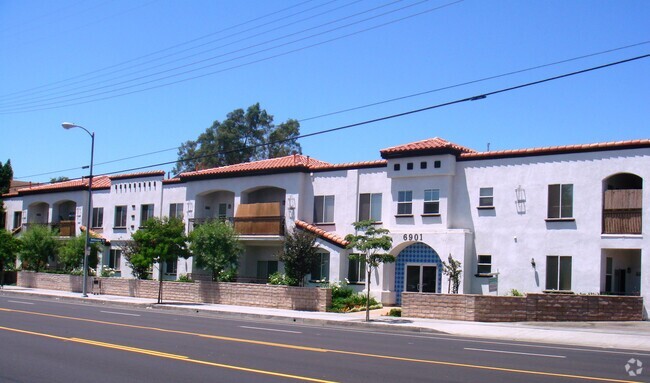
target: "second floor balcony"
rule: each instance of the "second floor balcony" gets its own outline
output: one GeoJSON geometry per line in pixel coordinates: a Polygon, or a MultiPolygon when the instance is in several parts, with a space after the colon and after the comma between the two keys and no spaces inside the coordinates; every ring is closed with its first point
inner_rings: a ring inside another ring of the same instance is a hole
{"type": "Polygon", "coordinates": [[[223,216],[216,218],[198,218],[190,219],[190,231],[199,225],[214,220],[228,221],[232,223],[236,232],[241,235],[264,235],[285,236],[285,218],[281,214],[281,204],[278,202],[262,203],[240,204],[237,210],[235,217],[229,217],[223,216]]]}

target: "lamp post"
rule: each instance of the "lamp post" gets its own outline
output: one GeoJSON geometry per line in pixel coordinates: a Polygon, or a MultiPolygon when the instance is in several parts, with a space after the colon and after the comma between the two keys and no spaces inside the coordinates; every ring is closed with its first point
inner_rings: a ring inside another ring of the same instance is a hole
{"type": "Polygon", "coordinates": [[[91,139],[91,154],[89,171],[88,194],[88,204],[86,232],[86,238],[84,255],[83,260],[83,274],[82,293],[82,297],[87,297],[87,288],[88,266],[88,259],[90,255],[90,231],[92,215],[92,192],[93,170],[94,148],[94,143],[95,135],[93,131],[92,133],[82,126],[67,122],[61,124],[64,129],[80,128],[90,135],[91,139]]]}

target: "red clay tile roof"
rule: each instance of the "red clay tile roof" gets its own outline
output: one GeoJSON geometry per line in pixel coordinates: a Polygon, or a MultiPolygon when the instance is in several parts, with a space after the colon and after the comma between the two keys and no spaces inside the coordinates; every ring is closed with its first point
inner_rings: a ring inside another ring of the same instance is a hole
{"type": "Polygon", "coordinates": [[[177,177],[176,178],[166,179],[161,182],[164,184],[171,184],[180,183],[181,181],[181,179],[177,177]]]}
{"type": "Polygon", "coordinates": [[[513,157],[533,156],[557,154],[567,153],[586,152],[624,149],[645,148],[650,147],[650,139],[641,139],[637,140],[633,140],[599,143],[557,146],[507,150],[484,152],[460,153],[460,160],[487,159],[513,157]]]}
{"type": "Polygon", "coordinates": [[[345,248],[350,243],[338,235],[324,230],[316,226],[300,220],[295,220],[296,227],[309,232],[331,243],[339,246],[345,248]]]}
{"type": "Polygon", "coordinates": [[[475,152],[474,150],[455,144],[438,137],[424,140],[402,145],[387,148],[380,151],[382,158],[388,158],[412,156],[431,154],[452,154],[471,153],[475,152]]]}
{"type": "Polygon", "coordinates": [[[322,166],[318,166],[310,167],[310,170],[315,171],[341,170],[346,169],[366,168],[379,167],[383,167],[387,166],[387,160],[375,160],[373,161],[369,161],[355,162],[336,164],[330,164],[322,166]]]}
{"type": "Polygon", "coordinates": [[[161,170],[155,170],[157,171],[139,172],[138,173],[122,174],[112,175],[108,177],[112,180],[125,179],[134,178],[138,178],[156,176],[163,176],[165,175],[165,171],[161,170]]]}
{"type": "MultiPolygon", "coordinates": [[[[36,185],[18,189],[14,195],[18,195],[56,192],[76,190],[84,190],[88,188],[88,178],[83,179],[77,179],[53,183],[36,185]]],[[[93,179],[93,184],[92,186],[93,190],[98,190],[110,188],[110,179],[106,176],[95,176],[93,179]]]]}
{"type": "Polygon", "coordinates": [[[309,169],[313,167],[323,166],[327,166],[332,164],[298,154],[288,156],[251,162],[237,164],[189,172],[182,173],[178,176],[182,179],[199,178],[231,174],[242,173],[256,173],[280,170],[297,169],[309,169]]]}

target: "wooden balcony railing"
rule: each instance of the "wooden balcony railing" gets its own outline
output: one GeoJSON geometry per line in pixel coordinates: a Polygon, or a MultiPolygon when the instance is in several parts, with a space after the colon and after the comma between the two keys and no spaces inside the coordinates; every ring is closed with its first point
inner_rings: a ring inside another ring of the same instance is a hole
{"type": "Polygon", "coordinates": [[[603,210],[603,234],[642,234],[642,209],[618,209],[616,210],[603,210]]]}
{"type": "MultiPolygon", "coordinates": [[[[229,217],[221,220],[227,220],[232,223],[236,232],[241,235],[278,235],[283,236],[285,233],[285,221],[284,217],[229,217]]],[[[190,224],[190,231],[202,224],[214,220],[218,220],[215,218],[195,218],[189,220],[190,224]]]]}
{"type": "Polygon", "coordinates": [[[76,226],[75,221],[71,220],[72,221],[61,221],[57,223],[52,223],[48,224],[42,223],[27,223],[23,224],[25,230],[29,230],[30,227],[41,226],[48,227],[53,230],[57,230],[60,237],[76,237],[76,226]]]}

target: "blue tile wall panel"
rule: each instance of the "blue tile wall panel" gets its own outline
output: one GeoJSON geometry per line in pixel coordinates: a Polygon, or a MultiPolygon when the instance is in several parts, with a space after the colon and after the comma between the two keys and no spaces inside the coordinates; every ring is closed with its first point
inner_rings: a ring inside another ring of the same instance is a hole
{"type": "Polygon", "coordinates": [[[395,288],[397,303],[397,305],[401,305],[401,294],[404,289],[405,265],[409,263],[432,264],[437,266],[437,279],[436,292],[441,293],[442,273],[442,261],[436,252],[429,246],[423,243],[416,243],[411,245],[410,245],[400,252],[396,259],[395,272],[395,288]]]}

